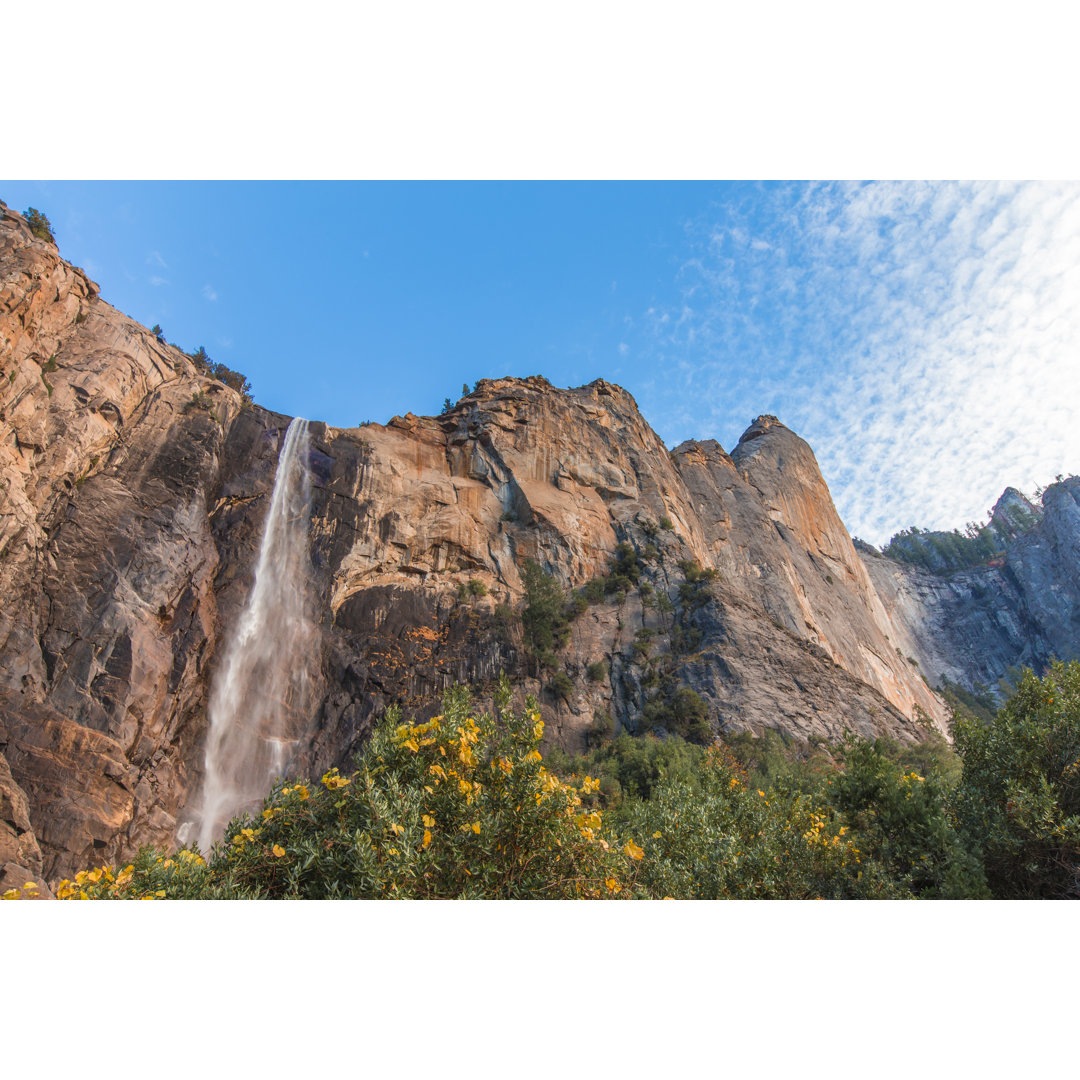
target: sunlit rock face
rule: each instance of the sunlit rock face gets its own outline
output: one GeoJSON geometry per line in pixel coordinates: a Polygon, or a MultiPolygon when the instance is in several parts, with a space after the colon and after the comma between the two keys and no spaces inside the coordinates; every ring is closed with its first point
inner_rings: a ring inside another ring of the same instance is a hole
{"type": "MultiPolygon", "coordinates": [[[[658,694],[657,677],[701,695],[713,733],[776,728],[801,738],[839,739],[845,730],[917,740],[947,715],[931,688],[942,675],[967,686],[997,678],[1011,664],[1075,655],[1080,605],[1080,493],[1072,480],[1047,490],[1039,523],[1011,539],[1002,563],[949,576],[929,574],[853,548],[808,445],[771,416],[756,419],[730,455],[712,440],[666,449],[625,390],[602,381],[560,390],[537,378],[483,380],[447,413],[341,430],[313,421],[308,427],[313,637],[301,647],[320,680],[308,738],[286,767],[309,774],[350,763],[377,717],[390,703],[429,716],[453,683],[469,683],[482,700],[504,670],[521,694],[539,693],[550,740],[577,750],[597,724],[639,730],[643,708],[658,694]],[[645,589],[609,594],[576,617],[558,660],[571,689],[556,699],[525,652],[520,619],[524,560],[534,559],[569,591],[605,574],[618,544],[632,545],[645,589]],[[693,563],[717,575],[699,589],[686,580],[693,563]]],[[[95,285],[8,211],[0,224],[0,838],[0,871],[48,882],[98,861],[123,859],[144,842],[170,845],[203,790],[209,687],[249,596],[289,417],[248,406],[232,390],[199,374],[190,359],[102,301],[95,285]]]]}

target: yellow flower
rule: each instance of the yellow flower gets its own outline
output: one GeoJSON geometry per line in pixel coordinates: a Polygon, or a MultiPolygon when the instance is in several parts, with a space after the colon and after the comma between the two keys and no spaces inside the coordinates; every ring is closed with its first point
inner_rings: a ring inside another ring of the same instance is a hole
{"type": "Polygon", "coordinates": [[[399,824],[395,823],[391,823],[389,827],[395,835],[400,835],[404,832],[404,828],[399,824]]]}
{"type": "Polygon", "coordinates": [[[406,740],[403,745],[414,753],[417,753],[419,749],[419,744],[415,738],[411,738],[406,740]]]}
{"type": "MultiPolygon", "coordinates": [[[[339,776],[336,766],[323,775],[322,782],[329,790],[334,790],[346,786],[351,783],[351,778],[346,778],[339,776]]],[[[302,798],[306,798],[306,788],[302,798]]]]}
{"type": "Polygon", "coordinates": [[[585,795],[599,791],[599,781],[588,776],[587,775],[584,779],[581,790],[585,795]]]}
{"type": "Polygon", "coordinates": [[[425,827],[429,828],[434,827],[436,823],[434,817],[429,815],[425,813],[422,816],[422,821],[425,827]]]}
{"type": "Polygon", "coordinates": [[[274,856],[279,858],[284,856],[286,852],[284,848],[277,844],[273,844],[272,851],[274,856]]]}
{"type": "Polygon", "coordinates": [[[537,718],[533,728],[533,737],[538,740],[542,738],[544,730],[544,725],[543,721],[537,718]]]}
{"type": "Polygon", "coordinates": [[[659,831],[654,831],[653,835],[652,833],[653,838],[662,838],[662,833],[659,831]]]}
{"type": "Polygon", "coordinates": [[[610,892],[613,893],[617,892],[620,888],[619,883],[616,878],[610,877],[605,880],[605,885],[610,892]]]}
{"type": "Polygon", "coordinates": [[[763,790],[759,789],[758,788],[758,792],[757,792],[759,796],[764,798],[765,794],[763,790]]]}
{"type": "Polygon", "coordinates": [[[432,837],[429,829],[425,829],[422,845],[422,849],[426,849],[430,845],[432,837]]]}
{"type": "Polygon", "coordinates": [[[623,851],[624,853],[634,860],[638,860],[643,859],[644,851],[631,840],[625,844],[623,851]]]}
{"type": "Polygon", "coordinates": [[[18,899],[20,890],[16,888],[12,888],[5,891],[2,895],[4,900],[11,900],[18,899]]]}
{"type": "Polygon", "coordinates": [[[471,829],[475,834],[479,834],[481,831],[481,823],[478,821],[474,821],[471,825],[471,829]]]}
{"type": "Polygon", "coordinates": [[[542,761],[542,756],[538,751],[534,749],[527,754],[524,760],[528,763],[542,761]]]}

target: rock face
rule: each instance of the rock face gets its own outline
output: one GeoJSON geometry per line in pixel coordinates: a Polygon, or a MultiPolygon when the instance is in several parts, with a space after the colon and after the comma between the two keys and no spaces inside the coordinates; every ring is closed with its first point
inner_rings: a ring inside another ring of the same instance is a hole
{"type": "MultiPolygon", "coordinates": [[[[669,453],[624,390],[603,381],[564,391],[535,378],[485,380],[447,413],[343,430],[311,423],[312,558],[320,618],[322,695],[310,744],[292,766],[305,773],[349,763],[380,711],[396,701],[420,715],[435,712],[444,689],[463,681],[484,695],[502,670],[521,692],[539,693],[550,739],[575,750],[599,729],[668,726],[681,691],[694,690],[712,733],[774,727],[801,738],[839,739],[845,729],[916,740],[948,715],[922,674],[974,685],[1009,665],[1076,653],[1080,507],[1072,480],[1047,490],[1041,522],[1011,542],[1004,564],[942,578],[855,549],[835,510],[810,448],[772,416],[757,419],[729,456],[715,441],[687,442],[669,453]],[[534,560],[569,591],[606,574],[618,550],[631,559],[638,582],[599,595],[574,621],[556,662],[565,677],[557,696],[525,648],[521,620],[524,560],[534,560]]],[[[171,844],[197,799],[215,658],[251,587],[259,542],[288,417],[245,405],[234,391],[201,375],[189,358],[100,300],[96,286],[8,210],[0,229],[0,869],[48,882],[98,861],[123,859],[141,843],[171,844]]]]}
{"type": "MultiPolygon", "coordinates": [[[[1080,477],[1071,477],[1047,487],[1036,513],[1029,516],[1027,532],[1012,530],[1002,555],[983,566],[937,574],[862,551],[861,557],[880,597],[892,612],[899,648],[915,660],[933,686],[948,680],[970,690],[985,689],[997,697],[997,684],[1012,668],[1029,666],[1041,671],[1052,658],[1068,660],[1080,657],[1080,477]]],[[[994,510],[994,521],[1009,491],[994,510]]],[[[1021,496],[1008,500],[1015,508],[1021,496]]]]}

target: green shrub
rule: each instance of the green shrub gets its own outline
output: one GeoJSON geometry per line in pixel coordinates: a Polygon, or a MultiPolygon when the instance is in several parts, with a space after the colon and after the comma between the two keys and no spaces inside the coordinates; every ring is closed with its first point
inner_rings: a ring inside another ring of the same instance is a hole
{"type": "Polygon", "coordinates": [[[589,604],[601,603],[606,592],[607,579],[603,577],[590,580],[581,590],[581,594],[589,604]]]}
{"type": "Polygon", "coordinates": [[[556,671],[547,683],[547,689],[551,692],[553,696],[564,701],[569,701],[573,693],[574,686],[572,681],[564,671],[556,671]]]}
{"type": "Polygon", "coordinates": [[[638,838],[643,854],[637,881],[650,895],[698,899],[743,898],[778,899],[843,898],[903,895],[902,891],[862,861],[861,851],[836,813],[821,799],[793,792],[756,790],[746,786],[745,778],[724,746],[713,747],[706,751],[692,783],[680,776],[660,778],[649,800],[629,803],[620,823],[625,834],[638,838]]]}
{"type": "Polygon", "coordinates": [[[630,586],[637,584],[640,576],[640,568],[636,552],[633,545],[624,542],[617,545],[614,555],[609,564],[609,575],[606,591],[611,592],[622,590],[627,592],[630,586]]]}
{"type": "Polygon", "coordinates": [[[608,670],[607,664],[603,661],[596,661],[588,665],[587,672],[589,678],[592,682],[601,683],[607,680],[608,670]]]}
{"type": "Polygon", "coordinates": [[[674,525],[671,519],[667,515],[660,517],[659,526],[662,530],[669,531],[674,531],[674,525]]]}
{"type": "Polygon", "coordinates": [[[669,695],[663,694],[646,703],[640,717],[640,729],[645,732],[661,729],[700,744],[712,741],[713,734],[708,721],[708,706],[704,699],[690,688],[684,687],[669,695]]]}
{"type": "Polygon", "coordinates": [[[859,838],[860,847],[898,887],[922,897],[950,899],[985,897],[989,895],[979,862],[965,845],[948,812],[949,787],[943,779],[933,771],[925,776],[903,769],[887,759],[878,743],[848,738],[842,750],[843,770],[836,774],[831,785],[830,800],[859,838]]]}
{"type": "MultiPolygon", "coordinates": [[[[619,798],[649,798],[658,782],[665,777],[678,777],[693,788],[698,785],[697,769],[702,760],[703,749],[676,736],[660,739],[650,735],[636,737],[623,732],[610,740],[615,723],[608,714],[597,712],[594,722],[603,721],[608,736],[599,747],[593,749],[586,755],[570,759],[562,766],[566,776],[588,773],[601,779],[600,795],[605,794],[603,781],[606,776],[618,785],[619,798]]],[[[606,805],[613,805],[620,800],[615,800],[606,805]]],[[[554,768],[554,759],[549,757],[554,768]]]]}
{"type": "Polygon", "coordinates": [[[1080,897],[1080,662],[1066,664],[1055,661],[1042,679],[1025,669],[1016,693],[990,724],[974,719],[959,719],[954,726],[955,743],[964,767],[955,805],[959,823],[970,843],[981,851],[987,881],[994,897],[1011,899],[1080,897]]]}
{"type": "Polygon", "coordinates": [[[576,594],[568,604],[565,613],[566,619],[571,621],[583,614],[587,611],[589,604],[587,599],[582,594],[576,594]]]}
{"type": "Polygon", "coordinates": [[[486,596],[488,592],[486,585],[478,579],[472,578],[468,584],[468,591],[471,596],[478,597],[486,596]]]}
{"type": "Polygon", "coordinates": [[[534,657],[544,657],[555,653],[564,646],[569,636],[569,626],[565,614],[565,595],[561,586],[552,576],[547,574],[533,560],[525,560],[521,574],[525,588],[526,604],[522,617],[526,647],[534,657]]]}
{"type": "Polygon", "coordinates": [[[613,737],[615,726],[614,720],[606,710],[595,710],[593,722],[587,733],[587,742],[590,747],[600,746],[610,741],[613,737]]]}

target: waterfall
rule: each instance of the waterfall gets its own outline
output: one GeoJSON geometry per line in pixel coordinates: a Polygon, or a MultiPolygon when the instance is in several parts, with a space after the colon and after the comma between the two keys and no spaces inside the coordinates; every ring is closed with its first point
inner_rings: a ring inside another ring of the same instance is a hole
{"type": "Polygon", "coordinates": [[[222,662],[211,684],[202,804],[196,819],[178,835],[183,843],[197,832],[199,848],[206,853],[235,813],[257,806],[275,778],[284,772],[308,733],[314,699],[315,681],[308,672],[311,661],[318,658],[318,634],[309,610],[310,559],[309,554],[310,512],[309,436],[307,420],[296,418],[290,423],[281,449],[270,506],[264,525],[253,587],[237,624],[227,642],[222,662]]]}

